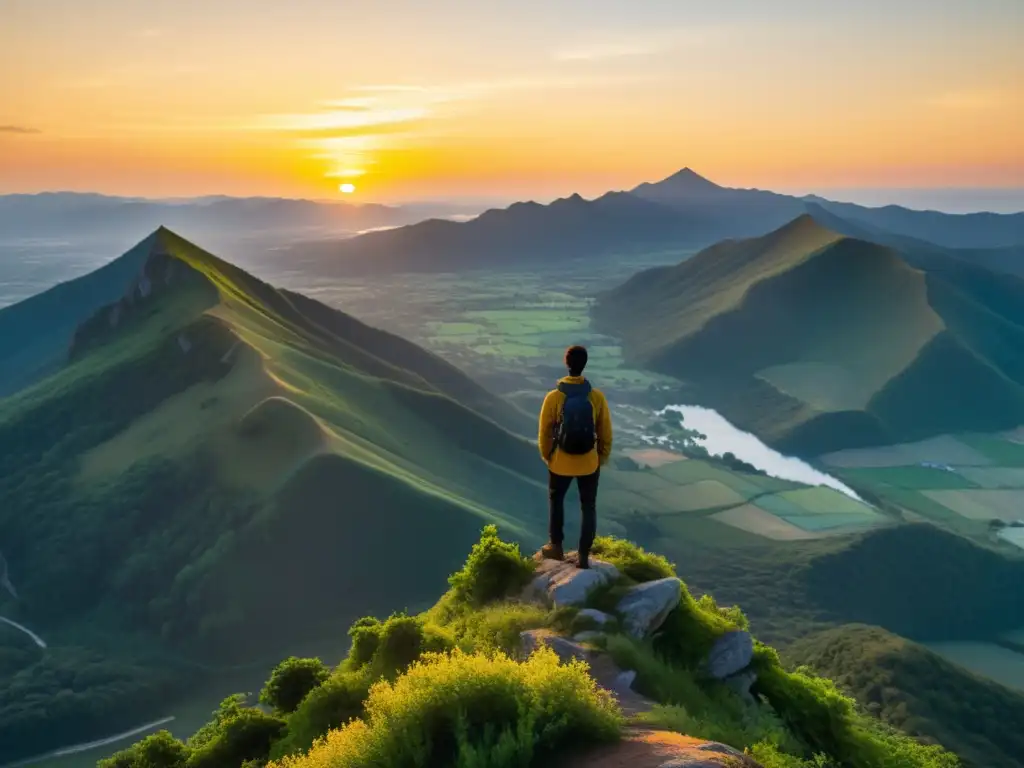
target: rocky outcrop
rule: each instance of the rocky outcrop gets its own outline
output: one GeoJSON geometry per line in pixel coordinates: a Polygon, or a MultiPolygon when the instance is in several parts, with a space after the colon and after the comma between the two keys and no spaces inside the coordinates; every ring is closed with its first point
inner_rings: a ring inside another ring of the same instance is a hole
{"type": "Polygon", "coordinates": [[[569,559],[562,561],[539,559],[534,579],[527,588],[525,597],[530,600],[546,602],[556,607],[577,606],[582,605],[590,594],[599,587],[610,584],[619,578],[619,572],[612,564],[591,558],[588,569],[580,569],[569,559]]]}
{"type": "Polygon", "coordinates": [[[620,599],[615,611],[620,615],[625,629],[632,636],[638,638],[648,636],[660,627],[670,612],[678,606],[682,592],[682,581],[675,577],[668,577],[635,585],[620,599]]]}
{"type": "Polygon", "coordinates": [[[736,630],[720,636],[709,652],[706,664],[708,674],[719,680],[724,680],[746,669],[753,659],[753,638],[748,632],[741,630],[736,630]]]}

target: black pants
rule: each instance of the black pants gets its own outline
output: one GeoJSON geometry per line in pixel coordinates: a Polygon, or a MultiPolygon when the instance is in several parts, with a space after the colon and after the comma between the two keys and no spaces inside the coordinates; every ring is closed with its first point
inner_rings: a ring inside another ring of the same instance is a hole
{"type": "MultiPolygon", "coordinates": [[[[592,474],[576,478],[581,504],[581,528],[578,549],[581,554],[589,554],[596,534],[596,500],[600,470],[592,474]]],[[[562,476],[549,472],[549,537],[552,545],[562,546],[564,530],[564,500],[574,478],[570,476],[562,476]]]]}

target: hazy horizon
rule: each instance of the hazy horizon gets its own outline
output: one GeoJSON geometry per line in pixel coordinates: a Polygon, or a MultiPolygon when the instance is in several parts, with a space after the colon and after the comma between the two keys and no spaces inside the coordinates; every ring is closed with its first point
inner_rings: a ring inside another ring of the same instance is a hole
{"type": "MultiPolygon", "coordinates": [[[[1008,214],[1024,212],[1024,186],[1018,187],[970,188],[874,188],[870,187],[835,189],[821,188],[772,189],[768,191],[800,197],[814,195],[838,202],[847,202],[869,207],[896,205],[915,210],[930,210],[955,214],[982,212],[1008,214]]],[[[324,204],[346,203],[360,205],[415,206],[446,206],[487,209],[506,207],[516,202],[531,201],[547,204],[559,198],[574,194],[574,190],[556,195],[514,197],[452,196],[429,198],[414,198],[383,201],[346,198],[340,199],[267,195],[229,195],[213,192],[201,195],[183,196],[111,195],[93,190],[46,189],[37,191],[0,193],[0,197],[23,194],[94,194],[123,199],[167,203],[185,203],[209,199],[267,199],[300,200],[324,204]]],[[[583,195],[591,199],[599,195],[583,195]]]]}

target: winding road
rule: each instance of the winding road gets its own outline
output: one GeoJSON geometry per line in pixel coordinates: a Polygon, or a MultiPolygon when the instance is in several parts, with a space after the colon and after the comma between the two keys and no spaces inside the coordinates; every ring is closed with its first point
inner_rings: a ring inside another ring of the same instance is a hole
{"type": "Polygon", "coordinates": [[[29,636],[32,640],[39,648],[46,649],[47,646],[44,640],[26,627],[10,619],[0,616],[0,622],[11,626],[19,630],[29,636]]]}
{"type": "MultiPolygon", "coordinates": [[[[0,587],[5,588],[16,601],[19,599],[18,595],[9,577],[8,563],[0,551],[0,587]]],[[[11,626],[27,635],[39,648],[45,649],[47,646],[44,640],[26,627],[13,620],[0,616],[0,622],[11,626]]]]}
{"type": "Polygon", "coordinates": [[[18,768],[42,761],[60,757],[64,757],[89,750],[109,745],[138,735],[175,720],[174,716],[169,716],[112,736],[59,749],[2,766],[2,768],[18,768]]]}

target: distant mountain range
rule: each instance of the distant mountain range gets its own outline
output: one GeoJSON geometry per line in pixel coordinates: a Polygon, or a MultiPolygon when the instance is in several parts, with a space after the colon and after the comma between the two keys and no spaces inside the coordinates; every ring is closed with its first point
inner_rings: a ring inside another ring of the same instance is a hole
{"type": "Polygon", "coordinates": [[[659,251],[682,254],[728,238],[752,237],[770,232],[809,210],[821,210],[847,221],[847,225],[876,233],[876,239],[915,240],[925,252],[971,249],[980,253],[966,254],[1001,264],[1024,252],[1024,214],[954,214],[909,210],[896,206],[870,208],[813,197],[796,197],[767,191],[721,187],[687,168],[659,182],[642,184],[629,192],[610,192],[590,201],[576,195],[543,205],[531,201],[491,210],[467,222],[429,220],[381,232],[371,232],[349,240],[299,243],[284,253],[295,264],[328,274],[346,275],[444,271],[471,268],[502,268],[542,264],[556,258],[561,261],[659,251]]]}
{"type": "Polygon", "coordinates": [[[87,193],[56,192],[35,194],[0,195],[0,232],[5,238],[72,235],[77,238],[93,236],[131,236],[134,243],[143,234],[163,225],[196,236],[233,231],[252,234],[267,231],[292,231],[298,236],[308,237],[315,232],[336,236],[379,227],[397,226],[432,217],[475,214],[481,209],[463,205],[439,203],[419,203],[406,206],[392,206],[264,197],[243,198],[219,196],[172,199],[155,199],[110,196],[87,193]]]}
{"type": "Polygon", "coordinates": [[[646,270],[600,298],[592,312],[597,329],[622,338],[626,357],[635,364],[691,382],[699,389],[701,401],[785,451],[811,456],[840,448],[894,443],[952,431],[992,431],[1024,423],[1024,282],[937,252],[912,264],[900,249],[836,232],[806,213],[763,237],[723,241],[674,266],[646,270]]]}

